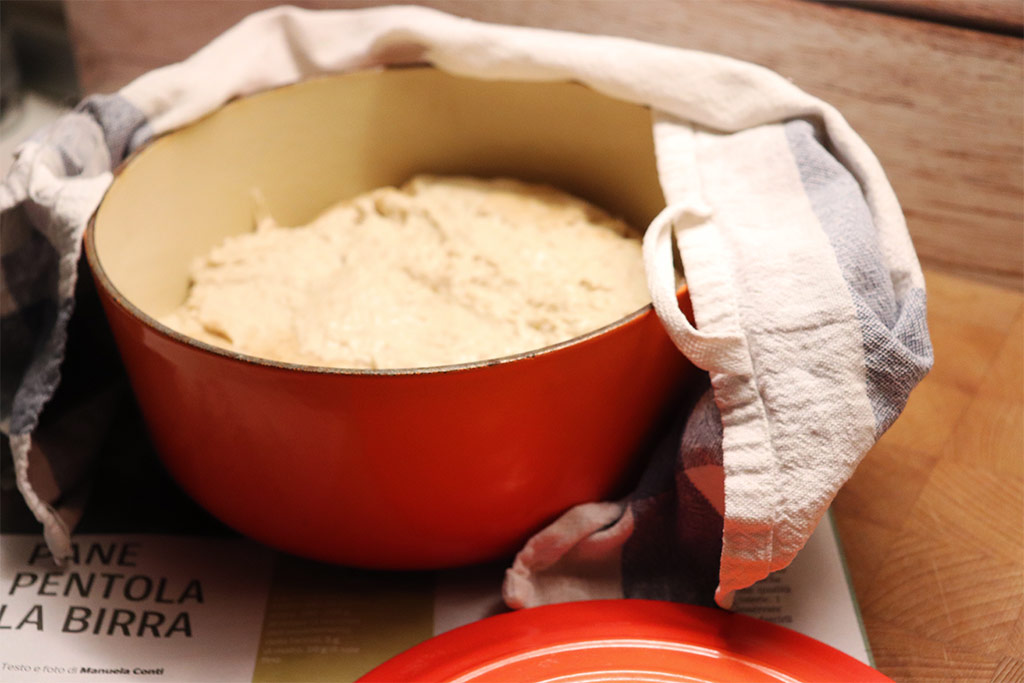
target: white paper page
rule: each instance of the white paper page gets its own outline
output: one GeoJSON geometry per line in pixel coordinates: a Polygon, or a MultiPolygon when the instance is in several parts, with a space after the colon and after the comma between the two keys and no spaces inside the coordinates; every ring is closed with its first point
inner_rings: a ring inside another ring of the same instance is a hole
{"type": "Polygon", "coordinates": [[[4,534],[0,542],[0,680],[37,681],[113,680],[124,681],[251,681],[274,558],[274,552],[247,540],[153,535],[76,535],[78,558],[63,571],[55,568],[39,535],[4,534]]]}
{"type": "MultiPolygon", "coordinates": [[[[825,643],[869,665],[873,664],[853,592],[847,577],[841,546],[829,513],[790,566],[737,594],[734,607],[737,612],[784,626],[825,643]]],[[[486,566],[438,573],[438,582],[435,595],[434,632],[438,634],[503,611],[499,589],[504,571],[502,567],[486,566]]]]}
{"type": "MultiPolygon", "coordinates": [[[[251,681],[254,674],[276,552],[242,539],[120,534],[76,536],[79,559],[63,573],[54,571],[39,535],[3,535],[0,549],[0,680],[37,681],[72,681],[76,680],[251,681]]],[[[826,519],[791,566],[736,596],[738,611],[790,627],[870,664],[870,659],[834,530],[826,519]]],[[[497,564],[438,573],[432,602],[411,601],[409,609],[432,615],[434,634],[504,611],[499,592],[504,566],[497,564]]],[[[296,635],[300,661],[319,661],[304,638],[296,635]]]]}
{"type": "Polygon", "coordinates": [[[734,604],[735,611],[784,626],[825,643],[869,665],[874,665],[867,643],[853,591],[848,579],[841,549],[830,512],[821,522],[803,549],[786,569],[777,572],[747,589],[737,592],[734,604]]]}

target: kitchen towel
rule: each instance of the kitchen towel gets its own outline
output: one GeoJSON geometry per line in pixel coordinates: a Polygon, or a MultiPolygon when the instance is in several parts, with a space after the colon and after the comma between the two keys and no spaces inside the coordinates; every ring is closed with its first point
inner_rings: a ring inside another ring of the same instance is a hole
{"type": "Polygon", "coordinates": [[[83,228],[112,180],[111,169],[148,140],[196,120],[234,98],[318,75],[421,62],[463,77],[528,81],[577,81],[603,94],[650,107],[660,180],[667,205],[644,234],[644,256],[654,307],[680,352],[708,373],[707,389],[680,406],[676,426],[655,452],[638,488],[627,500],[579,505],[529,541],[507,573],[503,594],[511,607],[594,597],[651,597],[730,605],[734,592],[789,564],[867,450],[900,413],[910,391],[931,366],[923,278],[896,198],[874,154],[835,109],[767,69],[724,57],[617,38],[485,24],[414,6],[318,11],[281,7],[253,14],[188,59],[142,76],[115,94],[88,97],[78,108],[22,145],[0,192],[2,215],[2,422],[10,441],[19,489],[41,524],[55,558],[66,557],[104,417],[103,383],[75,394],[54,420],[42,411],[60,383],[68,325],[73,313],[83,228]],[[678,246],[692,297],[696,326],[691,325],[674,304],[673,243],[678,246]]]}

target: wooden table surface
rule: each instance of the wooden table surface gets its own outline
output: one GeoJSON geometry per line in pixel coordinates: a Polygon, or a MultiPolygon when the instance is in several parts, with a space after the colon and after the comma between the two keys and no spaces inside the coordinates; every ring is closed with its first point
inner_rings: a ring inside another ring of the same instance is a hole
{"type": "MultiPolygon", "coordinates": [[[[788,0],[671,1],[505,0],[485,2],[443,0],[420,3],[481,20],[618,35],[720,53],[766,65],[838,107],[878,154],[904,206],[911,233],[926,270],[936,367],[912,396],[905,413],[875,447],[834,502],[836,516],[878,668],[898,680],[1024,680],[1024,300],[1024,55],[1021,37],[1024,7],[1020,0],[899,0],[829,4],[788,0]]],[[[183,58],[251,11],[277,2],[183,2],[113,0],[101,3],[70,2],[65,6],[77,52],[81,80],[87,92],[113,90],[148,69],[183,58]]],[[[314,7],[351,7],[373,2],[295,2],[314,7]]]]}

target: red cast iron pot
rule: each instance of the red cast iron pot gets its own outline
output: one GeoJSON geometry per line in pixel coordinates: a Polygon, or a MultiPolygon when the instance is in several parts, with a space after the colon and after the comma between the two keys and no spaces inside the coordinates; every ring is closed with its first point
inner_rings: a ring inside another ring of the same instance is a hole
{"type": "MultiPolygon", "coordinates": [[[[267,361],[216,348],[174,332],[155,320],[185,299],[189,261],[229,235],[252,229],[251,189],[261,189],[273,214],[286,224],[301,224],[340,198],[403,180],[416,172],[502,175],[555,184],[644,226],[664,204],[657,183],[648,113],[643,108],[610,99],[570,83],[534,84],[475,81],[421,68],[357,73],[310,81],[234,101],[205,119],[156,140],[122,166],[86,234],[87,257],[149,431],[168,470],[191,496],[224,522],[255,539],[299,555],[355,566],[406,569],[448,567],[493,559],[514,552],[526,538],[572,505],[617,495],[691,372],[649,306],[593,333],[536,352],[459,366],[383,371],[332,369],[267,361]]],[[[680,304],[689,312],[684,288],[680,304]]]]}

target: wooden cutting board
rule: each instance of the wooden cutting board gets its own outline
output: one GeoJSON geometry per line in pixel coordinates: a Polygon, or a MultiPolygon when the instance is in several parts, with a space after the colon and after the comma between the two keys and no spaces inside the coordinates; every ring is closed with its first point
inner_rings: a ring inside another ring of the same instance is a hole
{"type": "Polygon", "coordinates": [[[1024,294],[936,272],[926,272],[930,327],[936,360],[934,369],[912,394],[905,412],[868,455],[832,505],[878,668],[898,680],[1024,680],[1024,369],[1024,294]]]}

